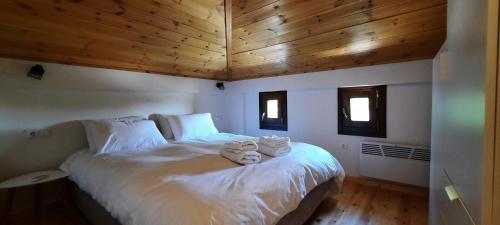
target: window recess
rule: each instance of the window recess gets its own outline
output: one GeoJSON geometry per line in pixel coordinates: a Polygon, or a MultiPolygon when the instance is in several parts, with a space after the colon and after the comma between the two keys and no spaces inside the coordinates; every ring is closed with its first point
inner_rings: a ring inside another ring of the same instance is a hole
{"type": "Polygon", "coordinates": [[[386,85],[382,85],[378,86],[352,87],[338,88],[338,134],[361,136],[386,138],[386,85]]]}
{"type": "Polygon", "coordinates": [[[287,131],[287,91],[274,91],[272,92],[259,92],[259,121],[260,129],[275,130],[287,131]]]}

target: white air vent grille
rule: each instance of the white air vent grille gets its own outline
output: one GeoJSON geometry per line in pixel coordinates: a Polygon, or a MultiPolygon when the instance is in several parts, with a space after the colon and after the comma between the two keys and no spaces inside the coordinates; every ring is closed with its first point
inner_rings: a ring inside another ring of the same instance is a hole
{"type": "Polygon", "coordinates": [[[361,142],[360,167],[360,174],[364,176],[388,180],[420,186],[427,186],[429,177],[429,168],[431,155],[431,151],[428,147],[404,145],[386,143],[372,142],[361,142]]]}
{"type": "Polygon", "coordinates": [[[400,145],[384,143],[366,142],[361,142],[361,150],[362,154],[376,155],[381,156],[399,158],[416,160],[429,161],[431,156],[430,153],[430,149],[418,146],[414,146],[400,145]]]}
{"type": "Polygon", "coordinates": [[[382,156],[382,151],[380,147],[380,145],[375,144],[363,143],[361,144],[362,148],[361,150],[363,154],[377,155],[382,156]]]}
{"type": "Polygon", "coordinates": [[[411,159],[415,160],[430,161],[431,157],[431,154],[430,149],[425,149],[415,148],[412,155],[411,159]]]}
{"type": "Polygon", "coordinates": [[[401,147],[394,145],[395,146],[389,145],[381,145],[383,150],[384,156],[388,157],[401,158],[408,159],[410,156],[412,149],[407,147],[401,147]]]}

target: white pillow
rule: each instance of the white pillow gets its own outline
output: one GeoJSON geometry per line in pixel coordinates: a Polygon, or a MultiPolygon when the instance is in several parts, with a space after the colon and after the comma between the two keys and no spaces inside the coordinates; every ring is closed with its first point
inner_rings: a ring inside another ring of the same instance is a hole
{"type": "Polygon", "coordinates": [[[149,119],[154,120],[157,124],[159,127],[165,139],[173,139],[174,137],[173,133],[168,120],[168,117],[172,117],[171,115],[157,114],[153,114],[149,116],[149,119]]]}
{"type": "Polygon", "coordinates": [[[92,126],[91,122],[88,120],[85,121],[81,121],[81,122],[84,127],[85,133],[86,133],[87,141],[89,146],[89,150],[92,152],[97,152],[94,139],[94,135],[92,132],[93,129],[92,126]]]}
{"type": "Polygon", "coordinates": [[[98,151],[95,142],[95,138],[96,134],[92,133],[96,130],[95,129],[92,122],[98,121],[103,122],[114,122],[112,121],[121,122],[134,122],[144,120],[146,120],[146,118],[142,116],[125,116],[127,117],[114,118],[110,119],[92,120],[86,120],[80,121],[84,127],[90,151],[94,152],[98,151]]]}
{"type": "Polygon", "coordinates": [[[96,149],[96,154],[111,153],[125,151],[141,151],[145,149],[151,148],[167,144],[167,142],[163,137],[157,128],[154,122],[149,120],[133,121],[87,121],[87,127],[91,128],[91,133],[94,134],[94,142],[96,149]]]}
{"type": "Polygon", "coordinates": [[[201,114],[182,115],[167,117],[167,118],[176,141],[181,141],[210,135],[219,133],[213,122],[212,118],[210,113],[203,113],[201,114]]]}

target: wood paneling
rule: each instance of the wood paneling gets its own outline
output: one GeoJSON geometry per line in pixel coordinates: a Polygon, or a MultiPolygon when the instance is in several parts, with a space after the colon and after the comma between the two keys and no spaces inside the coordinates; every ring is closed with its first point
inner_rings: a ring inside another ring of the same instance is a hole
{"type": "Polygon", "coordinates": [[[230,0],[225,0],[225,15],[226,35],[226,49],[227,53],[229,53],[226,58],[227,60],[227,79],[230,80],[232,79],[232,54],[230,54],[232,51],[232,37],[231,39],[232,33],[232,25],[231,27],[232,19],[232,1],[230,0]]]}
{"type": "Polygon", "coordinates": [[[318,71],[421,59],[432,58],[438,50],[446,37],[446,0],[281,0],[237,0],[232,3],[232,78],[236,80],[241,79],[318,71]]]}
{"type": "Polygon", "coordinates": [[[0,0],[0,56],[81,65],[167,74],[213,79],[226,79],[226,48],[224,0],[206,0],[202,1],[192,0],[173,1],[168,0],[39,0],[0,0]]]}
{"type": "Polygon", "coordinates": [[[0,0],[0,56],[81,65],[222,80],[234,80],[337,69],[359,66],[432,58],[440,47],[446,35],[446,0],[225,0],[26,0],[0,0]]]}

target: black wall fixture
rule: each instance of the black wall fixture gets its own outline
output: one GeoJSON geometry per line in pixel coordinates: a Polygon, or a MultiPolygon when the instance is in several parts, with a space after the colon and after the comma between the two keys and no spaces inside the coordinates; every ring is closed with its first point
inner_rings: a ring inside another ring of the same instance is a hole
{"type": "Polygon", "coordinates": [[[224,84],[223,82],[218,82],[217,81],[216,86],[219,90],[224,90],[225,89],[224,84]]]}
{"type": "Polygon", "coordinates": [[[44,72],[45,72],[42,66],[40,65],[36,65],[32,67],[31,68],[27,75],[35,79],[42,80],[44,72]]]}

